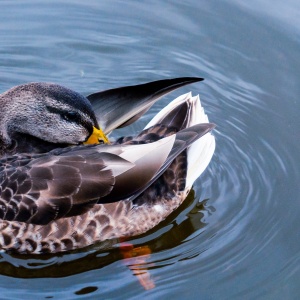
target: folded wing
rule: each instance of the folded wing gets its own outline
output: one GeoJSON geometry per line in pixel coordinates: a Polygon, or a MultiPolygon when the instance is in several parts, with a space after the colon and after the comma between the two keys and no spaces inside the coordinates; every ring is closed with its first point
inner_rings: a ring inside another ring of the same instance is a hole
{"type": "Polygon", "coordinates": [[[174,144],[175,136],[171,136],[151,144],[143,145],[79,147],[69,151],[63,150],[61,154],[57,153],[34,157],[29,160],[26,156],[24,166],[18,158],[18,167],[6,160],[0,167],[1,184],[0,209],[0,218],[37,224],[47,224],[53,220],[85,213],[96,203],[104,199],[104,202],[111,202],[128,197],[147,184],[164,164],[174,144]]]}

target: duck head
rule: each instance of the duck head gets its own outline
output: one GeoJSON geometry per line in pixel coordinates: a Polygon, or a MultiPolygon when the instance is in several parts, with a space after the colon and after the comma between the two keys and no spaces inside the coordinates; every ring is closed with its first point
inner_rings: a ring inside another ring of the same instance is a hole
{"type": "Polygon", "coordinates": [[[98,143],[102,141],[106,143],[109,141],[100,129],[91,105],[88,99],[76,92],[56,84],[46,83],[31,83],[15,87],[0,95],[0,155],[19,153],[23,152],[38,153],[47,152],[55,148],[86,143],[98,143]]]}

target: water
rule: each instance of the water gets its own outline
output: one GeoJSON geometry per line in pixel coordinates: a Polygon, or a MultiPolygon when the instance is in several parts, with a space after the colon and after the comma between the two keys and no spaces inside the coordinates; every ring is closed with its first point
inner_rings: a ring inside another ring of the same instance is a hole
{"type": "Polygon", "coordinates": [[[101,250],[105,245],[98,245],[82,252],[62,255],[38,257],[17,257],[2,253],[0,257],[0,287],[1,299],[62,299],[131,298],[160,299],[164,297],[181,299],[298,299],[300,292],[300,210],[299,206],[300,120],[298,116],[300,111],[300,59],[300,7],[297,1],[253,1],[249,4],[236,1],[103,1],[60,1],[1,1],[0,20],[0,92],[4,91],[15,85],[31,81],[44,81],[60,83],[86,95],[102,89],[179,76],[202,76],[207,79],[202,83],[192,85],[163,99],[136,124],[115,134],[130,134],[139,130],[163,107],[174,97],[189,90],[199,93],[211,121],[218,125],[215,134],[217,146],[213,159],[207,170],[194,186],[194,190],[182,207],[155,229],[131,242],[136,245],[148,245],[153,253],[144,259],[124,260],[117,246],[110,250],[101,250]],[[155,287],[149,290],[143,288],[134,272],[147,272],[155,287]]]}

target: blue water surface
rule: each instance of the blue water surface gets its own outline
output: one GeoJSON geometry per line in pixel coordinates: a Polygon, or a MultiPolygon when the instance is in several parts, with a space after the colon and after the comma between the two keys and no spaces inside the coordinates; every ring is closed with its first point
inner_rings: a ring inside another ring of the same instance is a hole
{"type": "Polygon", "coordinates": [[[295,0],[280,1],[256,0],[249,2],[233,0],[227,1],[188,0],[184,1],[97,1],[59,0],[45,1],[1,1],[0,12],[0,93],[25,82],[40,81],[59,83],[86,95],[99,90],[173,77],[188,76],[204,77],[205,81],[181,89],[158,102],[137,124],[119,131],[115,135],[132,134],[143,128],[148,121],[173,98],[188,91],[199,94],[211,122],[218,124],[214,133],[217,145],[214,157],[205,173],[196,181],[193,191],[183,205],[162,224],[150,232],[131,241],[135,245],[148,245],[154,253],[142,259],[123,260],[117,245],[107,244],[107,250],[95,247],[82,252],[44,257],[17,257],[4,253],[0,254],[0,299],[149,299],[300,299],[300,207],[299,203],[300,127],[300,56],[300,3],[295,0]],[[153,286],[147,291],[140,282],[137,273],[145,273],[153,286]]]}

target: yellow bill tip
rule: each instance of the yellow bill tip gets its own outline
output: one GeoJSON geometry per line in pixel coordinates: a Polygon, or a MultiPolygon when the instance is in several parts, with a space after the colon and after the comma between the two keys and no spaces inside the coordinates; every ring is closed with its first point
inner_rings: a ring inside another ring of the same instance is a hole
{"type": "Polygon", "coordinates": [[[109,140],[102,130],[95,127],[93,127],[93,131],[92,133],[87,140],[82,144],[100,144],[102,142],[106,144],[110,144],[109,140]]]}

